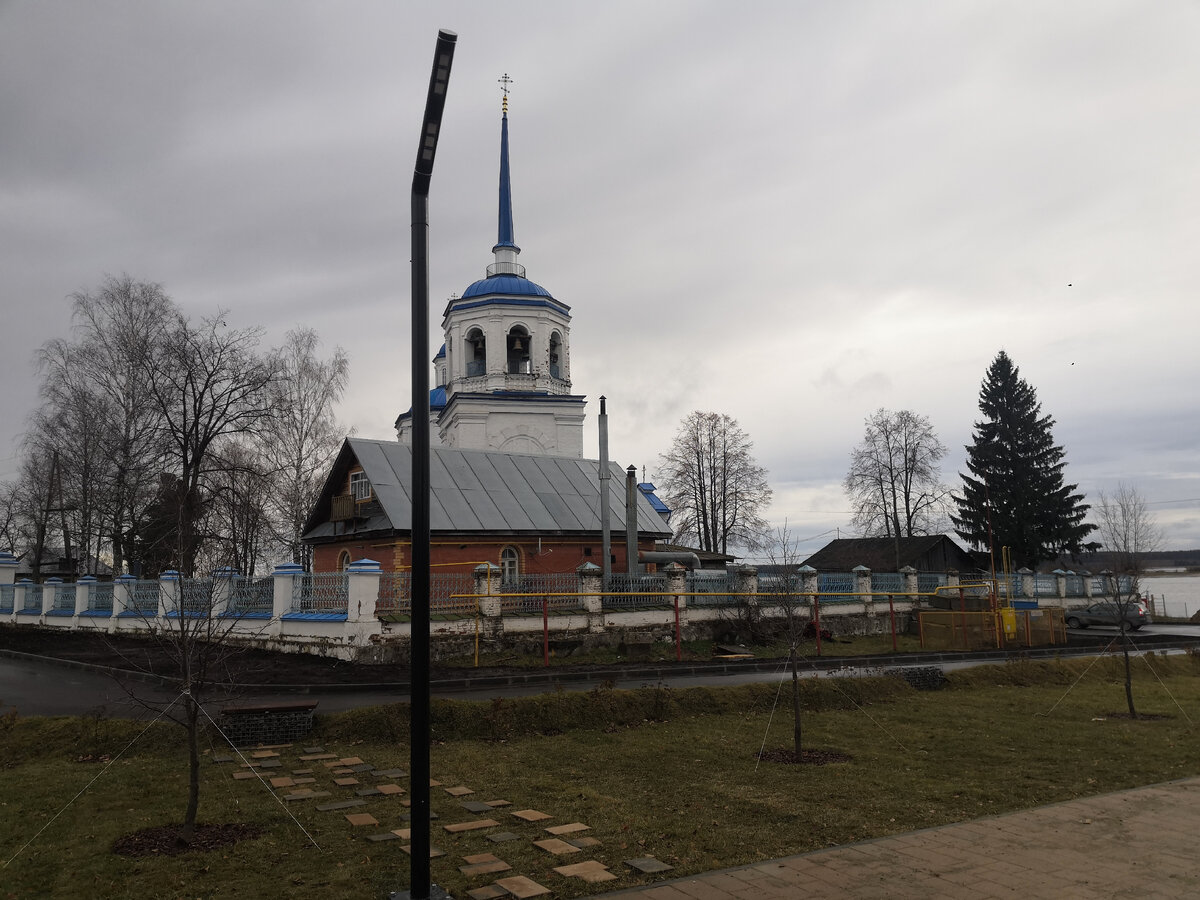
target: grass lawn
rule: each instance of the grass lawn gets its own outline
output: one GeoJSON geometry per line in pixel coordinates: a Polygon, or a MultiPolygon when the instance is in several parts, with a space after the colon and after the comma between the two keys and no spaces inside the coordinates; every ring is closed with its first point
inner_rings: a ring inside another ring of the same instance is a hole
{"type": "MultiPolygon", "coordinates": [[[[756,751],[788,745],[791,728],[786,685],[777,709],[773,686],[625,692],[607,690],[480,703],[435,703],[434,804],[433,844],[447,853],[432,862],[435,881],[457,896],[504,875],[468,877],[458,872],[463,856],[491,852],[565,898],[647,881],[624,867],[623,860],[649,854],[675,867],[671,877],[1200,773],[1193,721],[1200,721],[1200,660],[1190,655],[1138,661],[1135,695],[1141,710],[1170,717],[1132,722],[1107,716],[1125,706],[1118,662],[1081,660],[982,667],[951,675],[948,688],[922,694],[893,679],[814,679],[804,684],[806,746],[849,753],[852,761],[819,767],[757,763],[756,751]],[[442,789],[460,784],[476,791],[467,800],[503,799],[553,815],[546,823],[525,824],[498,808],[491,829],[449,835],[443,825],[477,818],[442,789]],[[544,826],[583,821],[601,845],[562,859],[533,846],[544,826]],[[620,877],[602,886],[555,875],[551,867],[597,858],[620,877]],[[506,829],[520,840],[496,844],[485,836],[506,829]]],[[[213,764],[211,754],[229,752],[214,740],[205,763],[201,821],[258,823],[264,835],[215,852],[132,859],[110,853],[115,839],[143,827],[180,820],[184,800],[185,756],[176,726],[154,726],[97,779],[106,763],[80,760],[121,751],[143,726],[111,720],[18,718],[0,724],[0,897],[378,897],[406,885],[408,860],[398,841],[371,843],[364,836],[404,826],[401,797],[372,797],[355,810],[319,812],[316,804],[353,797],[354,787],[338,787],[322,762],[300,762],[301,746],[281,750],[283,766],[271,775],[308,767],[329,798],[281,804],[257,780],[233,780],[236,764],[213,764]],[[381,825],[355,829],[343,815],[366,811],[381,825]]],[[[407,768],[407,708],[398,705],[323,717],[306,743],[387,768],[407,768]]]]}

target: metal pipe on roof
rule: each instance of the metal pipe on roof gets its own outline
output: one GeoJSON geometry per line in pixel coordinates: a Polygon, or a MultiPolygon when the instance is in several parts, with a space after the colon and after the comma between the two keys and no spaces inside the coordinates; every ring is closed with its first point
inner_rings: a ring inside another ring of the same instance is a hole
{"type": "Polygon", "coordinates": [[[626,543],[627,573],[631,578],[637,574],[638,552],[637,533],[637,472],[635,466],[631,465],[626,469],[626,543]]]}
{"type": "Polygon", "coordinates": [[[694,553],[677,551],[643,551],[637,555],[641,562],[664,563],[668,562],[691,563],[693,570],[699,570],[701,565],[698,555],[694,553]]]}
{"type": "Polygon", "coordinates": [[[606,409],[606,398],[601,395],[599,418],[599,482],[601,506],[602,564],[603,582],[606,586],[611,575],[611,532],[610,483],[611,475],[608,454],[608,423],[606,409]]]}

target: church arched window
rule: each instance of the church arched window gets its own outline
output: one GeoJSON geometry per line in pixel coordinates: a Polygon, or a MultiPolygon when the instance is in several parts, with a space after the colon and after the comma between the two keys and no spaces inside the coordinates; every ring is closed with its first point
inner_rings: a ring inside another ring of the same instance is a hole
{"type": "Polygon", "coordinates": [[[485,375],[487,370],[486,347],[486,338],[482,330],[477,327],[469,330],[465,339],[466,374],[468,377],[485,375]]]}
{"type": "Polygon", "coordinates": [[[500,556],[501,578],[504,584],[513,584],[519,580],[520,572],[520,559],[519,552],[514,546],[507,546],[502,549],[500,556]]]}
{"type": "Polygon", "coordinates": [[[530,351],[530,335],[524,327],[518,325],[510,329],[507,338],[507,373],[512,374],[530,374],[532,370],[530,351]]]}
{"type": "Polygon", "coordinates": [[[552,378],[559,379],[563,379],[562,354],[562,342],[560,333],[556,331],[550,335],[549,354],[549,373],[552,378]]]}

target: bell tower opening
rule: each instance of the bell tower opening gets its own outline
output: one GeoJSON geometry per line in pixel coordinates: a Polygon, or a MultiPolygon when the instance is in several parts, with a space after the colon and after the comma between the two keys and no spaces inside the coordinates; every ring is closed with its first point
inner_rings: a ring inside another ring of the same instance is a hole
{"type": "Polygon", "coordinates": [[[527,330],[522,326],[513,326],[507,336],[507,374],[532,374],[532,364],[530,352],[530,336],[527,330]]]}

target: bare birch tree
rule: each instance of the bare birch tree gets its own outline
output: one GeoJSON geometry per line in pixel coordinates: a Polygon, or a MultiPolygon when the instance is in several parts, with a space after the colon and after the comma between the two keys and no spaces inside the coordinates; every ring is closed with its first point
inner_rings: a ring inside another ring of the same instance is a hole
{"type": "Polygon", "coordinates": [[[843,483],[854,510],[854,523],[864,537],[909,537],[940,532],[946,523],[946,502],[950,490],[941,482],[939,464],[947,449],[937,437],[928,418],[908,410],[892,411],[881,408],[865,419],[864,440],[852,450],[850,467],[843,483]]]}
{"type": "Polygon", "coordinates": [[[1133,696],[1130,650],[1131,637],[1128,617],[1141,601],[1140,577],[1143,571],[1144,554],[1158,549],[1161,542],[1161,532],[1142,496],[1134,487],[1121,483],[1112,494],[1101,491],[1099,504],[1095,507],[1101,544],[1112,560],[1113,570],[1103,573],[1107,593],[1116,608],[1117,621],[1122,634],[1126,698],[1130,717],[1138,718],[1133,696]]]}
{"type": "Polygon", "coordinates": [[[276,413],[266,425],[266,434],[260,443],[264,468],[272,473],[273,488],[269,500],[274,536],[294,562],[308,567],[311,561],[311,547],[300,541],[304,523],[315,503],[331,464],[346,434],[333,413],[348,383],[349,361],[343,349],[337,346],[330,357],[323,359],[318,355],[320,340],[311,328],[299,328],[288,332],[284,345],[277,351],[280,377],[276,383],[276,413]]]}
{"type": "Polygon", "coordinates": [[[720,413],[693,411],[682,421],[669,451],[661,456],[657,477],[662,484],[664,501],[671,508],[676,542],[691,542],[704,551],[727,553],[730,546],[754,548],[762,543],[768,525],[761,515],[773,497],[765,469],[756,462],[752,453],[753,443],[734,418],[720,413]]]}

